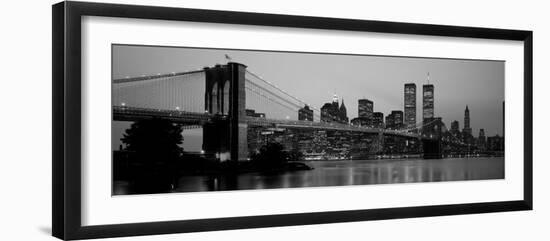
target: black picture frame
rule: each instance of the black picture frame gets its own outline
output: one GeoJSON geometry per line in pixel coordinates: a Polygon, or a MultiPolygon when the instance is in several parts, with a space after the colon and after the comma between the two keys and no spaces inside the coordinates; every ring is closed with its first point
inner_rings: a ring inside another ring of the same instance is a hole
{"type": "Polygon", "coordinates": [[[511,211],[532,210],[533,199],[532,184],[532,75],[533,32],[528,31],[406,23],[269,14],[145,6],[111,4],[80,2],[60,2],[52,6],[53,41],[52,45],[53,115],[53,155],[52,234],[56,237],[64,240],[176,233],[298,225],[435,216],[511,211]],[[271,215],[155,222],[123,224],[87,226],[81,224],[81,97],[81,20],[82,16],[95,16],[218,23],[322,29],[422,35],[523,41],[524,45],[524,172],[523,199],[507,201],[393,208],[271,215]]]}

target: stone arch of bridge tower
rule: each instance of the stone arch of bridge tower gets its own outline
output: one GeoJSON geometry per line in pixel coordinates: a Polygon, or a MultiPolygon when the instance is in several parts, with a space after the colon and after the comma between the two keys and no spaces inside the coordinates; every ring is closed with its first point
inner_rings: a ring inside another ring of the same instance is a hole
{"type": "Polygon", "coordinates": [[[247,160],[248,156],[247,145],[247,132],[248,126],[246,120],[246,114],[245,107],[246,103],[245,84],[246,65],[238,63],[231,62],[225,65],[219,65],[204,68],[206,90],[210,90],[205,93],[205,111],[214,115],[212,123],[204,126],[203,131],[203,151],[222,156],[227,160],[236,161],[242,161],[247,160]],[[229,159],[224,157],[230,156],[229,159]]]}
{"type": "Polygon", "coordinates": [[[210,98],[211,108],[210,113],[214,114],[218,114],[220,109],[219,92],[218,82],[214,82],[211,89],[211,93],[210,98]]]}
{"type": "Polygon", "coordinates": [[[222,107],[222,112],[224,115],[228,115],[230,110],[230,88],[231,84],[229,79],[225,81],[223,85],[223,90],[221,99],[222,107]]]}

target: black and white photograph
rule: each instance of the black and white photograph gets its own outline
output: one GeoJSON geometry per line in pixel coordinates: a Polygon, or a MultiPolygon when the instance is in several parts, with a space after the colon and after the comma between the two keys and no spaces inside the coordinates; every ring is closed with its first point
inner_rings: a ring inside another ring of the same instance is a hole
{"type": "Polygon", "coordinates": [[[505,178],[504,81],[506,61],[500,60],[433,58],[410,56],[390,56],[235,49],[220,49],[179,46],[156,46],[112,44],[112,113],[111,136],[112,160],[112,195],[294,188],[302,188],[454,181],[475,181],[505,178]]]}
{"type": "Polygon", "coordinates": [[[139,240],[251,241],[312,240],[316,241],[413,240],[431,241],[498,240],[549,240],[550,198],[547,154],[549,110],[550,70],[546,56],[550,51],[550,23],[545,1],[468,1],[445,2],[433,0],[353,1],[323,1],[303,0],[253,1],[63,0],[45,1],[8,1],[3,13],[2,64],[2,151],[2,195],[0,240],[139,240]]]}

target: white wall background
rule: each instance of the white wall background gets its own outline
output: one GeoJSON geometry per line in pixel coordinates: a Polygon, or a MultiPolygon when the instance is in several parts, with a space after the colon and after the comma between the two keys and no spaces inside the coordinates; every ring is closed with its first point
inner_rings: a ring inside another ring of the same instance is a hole
{"type": "MultiPolygon", "coordinates": [[[[213,232],[122,238],[112,240],[336,240],[494,240],[549,240],[550,192],[548,188],[550,164],[547,160],[546,140],[550,133],[546,122],[550,117],[545,90],[549,88],[550,74],[546,54],[550,54],[550,19],[545,1],[432,1],[428,0],[402,1],[362,1],[342,0],[336,1],[292,0],[264,1],[242,0],[227,1],[219,0],[166,1],[136,0],[105,1],[108,2],[178,6],[196,8],[306,15],[379,20],[534,30],[534,148],[534,211],[376,221],[213,232]]],[[[51,226],[51,6],[55,1],[28,0],[24,1],[12,1],[2,4],[0,50],[1,69],[0,106],[0,163],[0,240],[55,240],[50,236],[51,226]]]]}

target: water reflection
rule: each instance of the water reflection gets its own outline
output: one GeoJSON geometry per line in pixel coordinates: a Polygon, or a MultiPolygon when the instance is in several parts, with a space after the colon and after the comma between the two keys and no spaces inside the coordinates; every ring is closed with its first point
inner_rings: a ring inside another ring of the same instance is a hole
{"type": "MultiPolygon", "coordinates": [[[[310,187],[332,186],[401,183],[450,181],[469,180],[500,179],[504,178],[504,158],[499,156],[494,158],[464,158],[434,159],[429,160],[417,159],[371,160],[321,161],[311,161],[305,163],[314,168],[313,170],[288,172],[275,174],[247,173],[238,175],[218,176],[187,176],[179,178],[177,187],[174,191],[179,192],[215,191],[226,190],[264,189],[279,188],[310,187]]],[[[128,194],[127,186],[115,183],[115,194],[128,194]]]]}

